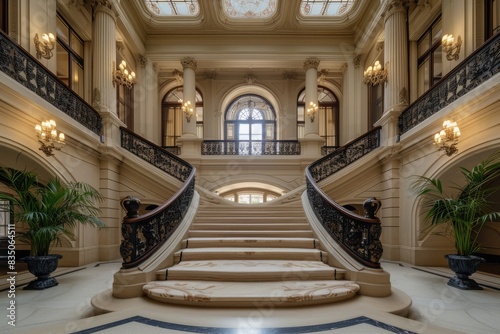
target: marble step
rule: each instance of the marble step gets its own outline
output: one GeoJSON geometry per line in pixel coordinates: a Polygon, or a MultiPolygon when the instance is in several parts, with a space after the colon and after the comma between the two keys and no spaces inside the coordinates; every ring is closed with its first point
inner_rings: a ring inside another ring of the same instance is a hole
{"type": "Polygon", "coordinates": [[[327,253],[318,249],[288,248],[281,248],[263,247],[259,248],[243,247],[215,247],[211,248],[193,248],[181,249],[174,254],[174,260],[177,264],[182,261],[209,260],[293,260],[326,261],[327,257],[327,253]]]}
{"type": "Polygon", "coordinates": [[[215,223],[223,221],[240,222],[258,223],[289,222],[303,223],[306,222],[306,218],[302,215],[297,214],[295,215],[289,213],[286,215],[279,216],[265,215],[260,216],[252,214],[238,216],[224,213],[224,216],[221,216],[219,211],[219,216],[215,215],[209,215],[197,214],[196,221],[199,222],[206,222],[215,223]]]}
{"type": "Polygon", "coordinates": [[[215,247],[282,247],[289,248],[293,247],[304,248],[319,248],[319,241],[313,238],[283,238],[261,237],[199,237],[197,238],[193,238],[185,239],[182,244],[182,248],[192,248],[215,247]]]}
{"type": "Polygon", "coordinates": [[[152,281],[143,286],[143,290],[148,297],[159,302],[196,306],[231,307],[257,307],[262,304],[268,307],[279,307],[312,305],[342,301],[356,296],[359,286],[352,281],[334,280],[290,281],[262,282],[229,282],[207,281],[183,281],[173,280],[171,281],[152,281]]]}
{"type": "Polygon", "coordinates": [[[310,230],[310,225],[306,223],[268,223],[266,224],[260,223],[227,222],[225,223],[192,223],[190,230],[225,230],[229,229],[234,230],[310,230]]]}
{"type": "Polygon", "coordinates": [[[314,233],[310,230],[244,230],[231,230],[189,230],[189,237],[244,237],[242,238],[251,237],[295,237],[312,238],[314,233]]]}
{"type": "Polygon", "coordinates": [[[222,281],[244,281],[255,282],[259,281],[318,280],[341,280],[345,279],[346,270],[332,267],[320,261],[297,261],[275,260],[210,260],[208,261],[183,261],[171,267],[158,270],[156,273],[157,280],[199,280],[222,281]]]}

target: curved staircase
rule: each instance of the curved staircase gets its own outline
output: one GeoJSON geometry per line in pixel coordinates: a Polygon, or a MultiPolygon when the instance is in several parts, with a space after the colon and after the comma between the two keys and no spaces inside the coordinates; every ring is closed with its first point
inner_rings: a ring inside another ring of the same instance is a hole
{"type": "Polygon", "coordinates": [[[327,265],[327,253],[321,250],[305,217],[301,204],[299,200],[286,204],[272,204],[252,206],[206,203],[201,203],[196,217],[180,250],[175,255],[175,265],[156,271],[157,280],[144,285],[143,290],[147,296],[155,300],[168,303],[210,306],[255,306],[263,302],[272,303],[276,306],[291,306],[327,303],[344,300],[355,296],[360,287],[352,281],[345,280],[346,270],[327,265]]]}

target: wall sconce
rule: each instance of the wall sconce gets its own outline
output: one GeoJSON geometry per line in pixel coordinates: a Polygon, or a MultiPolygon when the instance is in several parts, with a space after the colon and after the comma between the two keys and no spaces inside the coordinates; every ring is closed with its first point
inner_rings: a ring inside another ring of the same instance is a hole
{"type": "Polygon", "coordinates": [[[46,34],[44,32],[40,41],[38,34],[35,34],[34,41],[36,52],[36,58],[41,59],[42,57],[46,59],[50,59],[53,55],[52,50],[54,49],[55,45],[56,38],[55,37],[52,33],[46,34]]]}
{"type": "Polygon", "coordinates": [[[38,141],[41,145],[39,149],[43,151],[47,156],[54,156],[53,150],[61,150],[61,148],[64,143],[65,137],[64,133],[56,131],[56,123],[53,119],[48,121],[45,121],[40,124],[36,124],[35,128],[38,141]]]}
{"type": "Polygon", "coordinates": [[[442,48],[446,55],[447,60],[451,61],[452,60],[458,60],[462,41],[460,36],[457,37],[457,41],[455,42],[454,43],[454,38],[452,34],[448,35],[444,35],[442,38],[442,48]]]}
{"type": "Polygon", "coordinates": [[[187,122],[190,122],[190,120],[193,115],[194,114],[193,109],[191,106],[191,102],[189,101],[188,101],[184,103],[182,107],[182,111],[183,111],[186,117],[187,122]]]}
{"type": "Polygon", "coordinates": [[[452,122],[446,119],[443,123],[443,130],[442,130],[434,135],[434,143],[439,152],[444,150],[447,156],[451,156],[453,154],[458,152],[457,143],[458,145],[458,138],[461,134],[456,122],[452,122]]]}
{"type": "Polygon", "coordinates": [[[309,107],[306,112],[309,117],[311,122],[313,122],[315,117],[315,115],[318,110],[318,106],[314,103],[311,101],[309,105],[309,107]]]}
{"type": "MultiPolygon", "coordinates": [[[[131,71],[130,73],[128,69],[127,70],[127,65],[125,60],[123,60],[120,64],[118,69],[114,70],[113,71],[113,85],[114,87],[116,83],[117,84],[125,86],[130,89],[131,88],[132,88],[135,82],[135,78],[136,76],[135,72],[131,71]]],[[[115,68],[115,62],[113,62],[113,68],[115,68]]]]}
{"type": "Polygon", "coordinates": [[[388,77],[387,69],[383,69],[379,61],[377,61],[372,65],[374,66],[369,66],[364,72],[364,78],[363,83],[367,84],[368,85],[374,86],[387,82],[387,75],[388,77]]]}

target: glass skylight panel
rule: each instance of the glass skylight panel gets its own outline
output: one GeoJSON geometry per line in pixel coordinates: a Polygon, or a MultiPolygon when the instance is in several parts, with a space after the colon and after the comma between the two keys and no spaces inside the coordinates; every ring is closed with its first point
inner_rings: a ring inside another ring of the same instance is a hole
{"type": "Polygon", "coordinates": [[[301,14],[307,16],[339,16],[344,14],[350,10],[355,0],[302,0],[300,7],[301,14]]]}
{"type": "Polygon", "coordinates": [[[242,19],[261,19],[270,18],[276,13],[277,7],[277,0],[222,0],[222,5],[224,12],[229,18],[242,19]]]}
{"type": "Polygon", "coordinates": [[[199,12],[199,7],[198,0],[144,0],[146,5],[149,10],[158,15],[165,16],[196,16],[199,12]]]}

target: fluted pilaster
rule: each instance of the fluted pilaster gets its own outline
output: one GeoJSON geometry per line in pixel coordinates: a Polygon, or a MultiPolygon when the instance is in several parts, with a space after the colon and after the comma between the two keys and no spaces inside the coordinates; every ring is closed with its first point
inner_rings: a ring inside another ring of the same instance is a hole
{"type": "Polygon", "coordinates": [[[304,136],[319,135],[319,118],[317,114],[312,123],[310,119],[307,115],[307,109],[311,102],[316,104],[318,104],[317,87],[318,71],[318,67],[320,62],[319,58],[312,57],[305,59],[303,66],[305,73],[305,111],[304,109],[305,117],[305,129],[304,136]]]}
{"type": "MultiPolygon", "coordinates": [[[[183,85],[184,101],[182,102],[190,101],[194,112],[196,112],[196,92],[195,71],[197,67],[197,64],[194,58],[186,57],[180,60],[183,67],[183,79],[184,83],[183,85]]],[[[186,118],[187,117],[183,117],[183,135],[187,134],[196,136],[196,115],[193,115],[189,123],[186,118]]]]}

